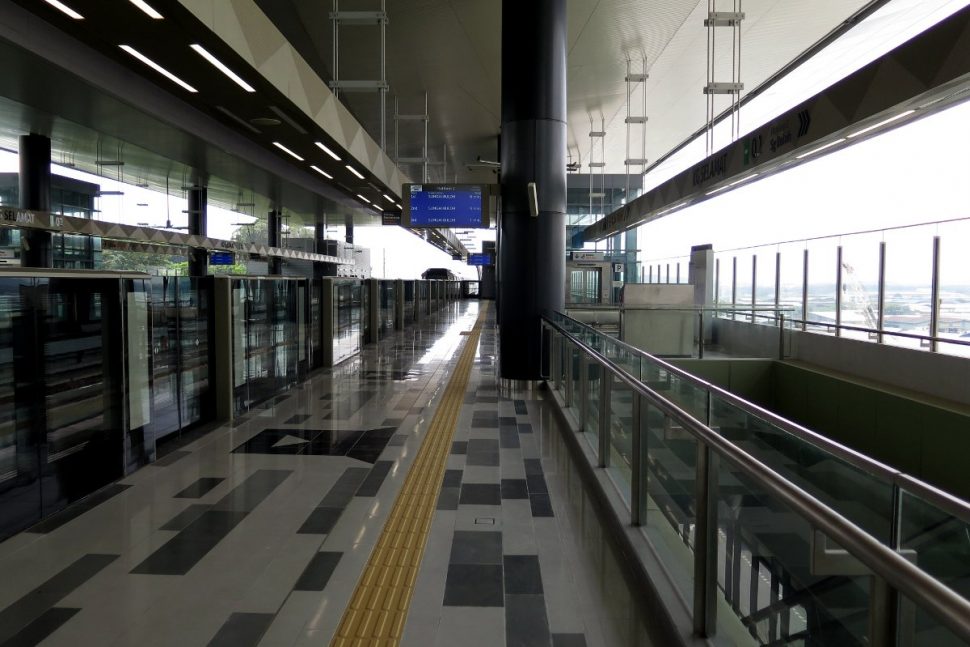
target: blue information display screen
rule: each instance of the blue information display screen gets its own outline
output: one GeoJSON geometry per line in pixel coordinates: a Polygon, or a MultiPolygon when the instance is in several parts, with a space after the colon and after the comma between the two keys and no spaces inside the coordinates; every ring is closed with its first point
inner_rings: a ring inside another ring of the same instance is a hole
{"type": "Polygon", "coordinates": [[[469,254],[467,258],[467,264],[471,266],[488,266],[493,264],[492,259],[492,255],[487,253],[483,253],[479,254],[469,254]]]}
{"type": "Polygon", "coordinates": [[[209,260],[210,265],[233,265],[235,261],[233,252],[211,252],[209,260]]]}
{"type": "Polygon", "coordinates": [[[402,225],[409,227],[480,228],[488,226],[485,208],[487,194],[483,185],[410,184],[405,186],[404,197],[405,205],[402,225]]]}

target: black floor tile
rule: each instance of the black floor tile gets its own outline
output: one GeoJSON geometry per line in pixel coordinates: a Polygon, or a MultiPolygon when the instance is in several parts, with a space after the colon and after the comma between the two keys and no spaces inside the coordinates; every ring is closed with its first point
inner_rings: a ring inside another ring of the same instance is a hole
{"type": "Polygon", "coordinates": [[[240,484],[234,488],[213,506],[213,510],[233,511],[247,513],[252,511],[257,506],[277,487],[292,474],[292,470],[266,469],[260,469],[250,475],[240,484]]]}
{"type": "Polygon", "coordinates": [[[467,454],[467,441],[453,441],[452,445],[451,454],[454,455],[462,455],[467,454]]]}
{"type": "MultiPolygon", "coordinates": [[[[117,559],[118,555],[94,554],[86,554],[7,607],[0,612],[0,645],[12,638],[30,624],[44,615],[57,603],[117,559]]],[[[47,621],[52,621],[58,616],[55,612],[47,621]]]]}
{"type": "Polygon", "coordinates": [[[334,571],[343,553],[339,552],[319,552],[314,555],[295,585],[293,590],[300,591],[323,591],[334,571]]]}
{"type": "Polygon", "coordinates": [[[515,417],[507,416],[503,416],[499,418],[499,425],[505,427],[513,427],[513,428],[517,426],[517,421],[515,417]]]}
{"type": "Polygon", "coordinates": [[[234,449],[232,453],[250,453],[284,455],[295,455],[346,456],[371,463],[375,463],[397,427],[382,427],[377,429],[359,430],[340,430],[267,428],[234,449]]]}
{"type": "Polygon", "coordinates": [[[544,593],[538,557],[534,555],[505,555],[504,560],[504,581],[506,594],[531,594],[540,595],[544,593]]]}
{"type": "Polygon", "coordinates": [[[586,642],[585,635],[581,633],[552,633],[552,647],[586,647],[587,643],[586,642]]]}
{"type": "Polygon", "coordinates": [[[519,423],[518,426],[518,431],[520,434],[527,433],[533,433],[533,429],[531,423],[519,423]]]}
{"type": "Polygon", "coordinates": [[[445,471],[442,483],[442,488],[459,488],[461,485],[463,471],[458,469],[449,469],[445,471]]]}
{"type": "Polygon", "coordinates": [[[492,439],[486,439],[476,438],[467,441],[467,450],[469,454],[478,453],[499,453],[499,441],[492,439]]]}
{"type": "Polygon", "coordinates": [[[275,618],[274,614],[268,613],[237,613],[231,614],[212,640],[208,643],[208,647],[256,647],[275,618]]]}
{"type": "Polygon", "coordinates": [[[470,452],[467,454],[466,463],[467,466],[473,466],[496,467],[500,466],[500,456],[498,452],[470,452]]]}
{"type": "Polygon", "coordinates": [[[509,428],[503,426],[500,430],[500,447],[503,449],[516,449],[520,448],[520,444],[518,430],[516,427],[509,428]]]}
{"type": "Polygon", "coordinates": [[[501,479],[501,495],[502,499],[528,499],[529,497],[526,481],[525,479],[501,479]]]}
{"type": "Polygon", "coordinates": [[[540,493],[544,494],[548,493],[547,485],[542,474],[527,474],[526,478],[528,489],[530,493],[540,493]]]}
{"type": "Polygon", "coordinates": [[[74,608],[52,607],[30,622],[13,636],[2,643],[2,647],[34,647],[43,641],[81,610],[74,608]]]}
{"type": "Polygon", "coordinates": [[[457,510],[459,502],[460,487],[447,487],[440,490],[436,508],[438,510],[457,510]]]}
{"type": "Polygon", "coordinates": [[[461,488],[460,505],[501,505],[501,493],[499,484],[475,484],[463,483],[461,488]]]}
{"type": "Polygon", "coordinates": [[[453,564],[490,564],[499,565],[503,564],[502,547],[502,533],[497,531],[455,531],[449,561],[453,564]]]}
{"type": "Polygon", "coordinates": [[[189,455],[191,452],[183,450],[174,450],[163,457],[153,462],[152,465],[159,467],[166,467],[176,462],[189,455]]]}
{"type": "Polygon", "coordinates": [[[171,531],[181,531],[207,511],[212,509],[212,505],[202,504],[191,504],[159,528],[162,530],[171,531]]]}
{"type": "Polygon", "coordinates": [[[502,566],[489,564],[450,564],[448,569],[443,604],[445,606],[500,607],[504,606],[504,598],[502,580],[502,566]]]}
{"type": "Polygon", "coordinates": [[[313,510],[298,531],[298,534],[329,534],[338,521],[340,516],[343,512],[343,508],[336,508],[318,507],[313,510]]]}
{"type": "Polygon", "coordinates": [[[303,423],[311,417],[305,414],[295,414],[287,419],[283,424],[297,425],[303,423]]]}
{"type": "Polygon", "coordinates": [[[545,493],[537,493],[529,495],[532,513],[533,517],[554,517],[554,515],[549,495],[545,493]]]}
{"type": "Polygon", "coordinates": [[[370,474],[370,470],[366,468],[347,468],[327,493],[321,502],[318,507],[336,508],[343,509],[353,498],[363,483],[370,474]]]}
{"type": "Polygon", "coordinates": [[[394,434],[388,441],[387,446],[403,446],[406,442],[407,438],[407,434],[394,434]]]}
{"type": "Polygon", "coordinates": [[[239,524],[247,516],[248,512],[221,510],[208,510],[201,515],[129,572],[133,574],[162,575],[184,575],[190,570],[239,524]]]}
{"type": "Polygon", "coordinates": [[[200,498],[224,481],[226,479],[219,477],[202,477],[181,491],[174,495],[174,498],[200,498]]]}
{"type": "Polygon", "coordinates": [[[114,483],[84,498],[71,504],[65,509],[45,519],[31,527],[25,532],[45,534],[53,531],[131,487],[131,485],[114,483]]]}
{"type": "Polygon", "coordinates": [[[551,639],[545,606],[544,595],[507,595],[505,602],[506,630],[506,647],[528,647],[547,646],[551,644],[551,639]]]}
{"type": "Polygon", "coordinates": [[[527,410],[526,402],[523,400],[515,400],[514,403],[515,413],[518,415],[527,415],[528,411],[527,410]]]}
{"type": "Polygon", "coordinates": [[[376,496],[380,488],[394,464],[394,461],[377,461],[372,469],[357,491],[355,496],[362,497],[372,497],[376,496]]]}

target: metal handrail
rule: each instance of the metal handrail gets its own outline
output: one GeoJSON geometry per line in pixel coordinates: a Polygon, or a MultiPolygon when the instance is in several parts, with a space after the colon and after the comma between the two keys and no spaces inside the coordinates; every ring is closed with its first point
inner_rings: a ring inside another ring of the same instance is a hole
{"type": "Polygon", "coordinates": [[[873,571],[876,575],[934,616],[964,641],[970,642],[970,602],[828,506],[713,430],[649,387],[628,375],[622,368],[545,316],[545,323],[558,332],[597,363],[608,370],[633,391],[676,420],[701,443],[715,451],[748,477],[782,501],[797,514],[806,519],[873,571]]]}
{"type": "Polygon", "coordinates": [[[816,432],[784,418],[716,385],[710,383],[621,340],[609,337],[594,328],[557,312],[572,323],[604,338],[628,351],[648,360],[680,378],[709,391],[733,405],[845,461],[861,471],[882,478],[887,484],[904,486],[907,492],[934,504],[965,523],[970,524],[970,503],[943,492],[937,488],[816,432]]]}
{"type": "MultiPolygon", "coordinates": [[[[863,454],[836,442],[818,433],[779,416],[718,386],[708,382],[645,351],[618,339],[607,338],[611,342],[654,363],[664,370],[699,387],[711,392],[731,404],[771,424],[844,460],[864,472],[880,475],[889,482],[900,472],[863,454]]],[[[601,332],[581,322],[566,317],[572,322],[598,335],[605,337],[601,332]]]]}
{"type": "Polygon", "coordinates": [[[923,335],[916,333],[912,333],[854,326],[849,325],[796,319],[791,319],[792,324],[802,324],[808,326],[815,326],[875,334],[880,335],[916,339],[922,341],[928,341],[940,343],[946,343],[963,346],[970,346],[970,341],[946,338],[937,336],[923,335]]]}

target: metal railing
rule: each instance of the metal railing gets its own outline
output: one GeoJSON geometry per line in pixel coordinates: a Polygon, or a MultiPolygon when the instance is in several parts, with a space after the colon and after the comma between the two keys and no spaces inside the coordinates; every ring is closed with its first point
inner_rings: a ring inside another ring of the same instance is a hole
{"type": "Polygon", "coordinates": [[[965,502],[780,417],[643,352],[558,313],[544,319],[544,329],[552,335],[550,386],[559,394],[566,409],[579,409],[580,430],[597,429],[596,459],[600,467],[610,467],[614,423],[611,402],[614,382],[632,394],[629,507],[633,525],[646,524],[648,465],[660,460],[645,447],[644,410],[652,407],[663,415],[665,429],[673,422],[696,440],[693,566],[693,621],[696,634],[709,637],[715,632],[718,558],[718,459],[723,459],[746,479],[758,485],[815,529],[839,544],[846,552],[871,570],[868,628],[868,644],[897,645],[902,634],[916,631],[915,613],[904,600],[933,616],[961,640],[970,643],[970,602],[900,553],[902,495],[915,496],[961,523],[970,523],[970,507],[965,502]],[[892,518],[888,540],[884,543],[813,494],[712,428],[712,413],[719,402],[726,402],[892,486],[892,518]],[[640,379],[624,367],[620,351],[650,364],[652,368],[702,389],[706,395],[706,421],[702,421],[640,379]],[[591,375],[598,370],[600,375],[598,390],[591,375]],[[598,415],[590,416],[592,405],[598,402],[598,415]],[[611,348],[618,361],[609,358],[611,348]]]}

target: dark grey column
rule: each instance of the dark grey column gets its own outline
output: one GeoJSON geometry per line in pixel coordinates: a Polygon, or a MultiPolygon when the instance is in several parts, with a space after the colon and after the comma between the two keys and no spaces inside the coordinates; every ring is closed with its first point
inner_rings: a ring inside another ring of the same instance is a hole
{"type": "Polygon", "coordinates": [[[345,217],[345,242],[349,244],[354,244],[354,226],[353,215],[347,214],[345,217]]]}
{"type": "Polygon", "coordinates": [[[526,2],[503,0],[502,37],[502,126],[500,144],[502,207],[499,253],[498,316],[501,334],[500,371],[501,378],[533,380],[540,378],[543,353],[540,346],[541,313],[564,308],[566,180],[566,64],[567,0],[533,0],[526,2]],[[527,192],[528,182],[537,183],[539,215],[535,218],[530,215],[527,192]]]}
{"type": "MultiPolygon", "coordinates": [[[[269,212],[267,233],[268,237],[268,245],[271,247],[281,247],[282,241],[282,219],[280,210],[274,209],[269,212]]],[[[282,258],[273,256],[268,259],[268,274],[273,275],[278,275],[282,274],[282,258]]]]}
{"type": "MultiPolygon", "coordinates": [[[[193,235],[207,236],[207,191],[206,187],[193,186],[188,191],[187,197],[188,201],[188,234],[193,235]]],[[[208,250],[200,248],[191,248],[189,255],[189,276],[195,277],[204,276],[208,273],[208,250]]]]}
{"type": "MultiPolygon", "coordinates": [[[[325,237],[326,229],[324,221],[319,221],[315,222],[314,237],[315,244],[314,249],[317,254],[327,255],[328,251],[325,237]]],[[[336,264],[315,262],[313,264],[314,277],[319,278],[331,276],[336,276],[336,264]]]]}
{"type": "MultiPolygon", "coordinates": [[[[50,211],[51,203],[51,141],[47,136],[32,134],[19,136],[19,202],[21,208],[39,211],[50,211]]],[[[21,263],[23,267],[32,267],[53,268],[52,232],[33,229],[21,229],[21,263]]]]}

